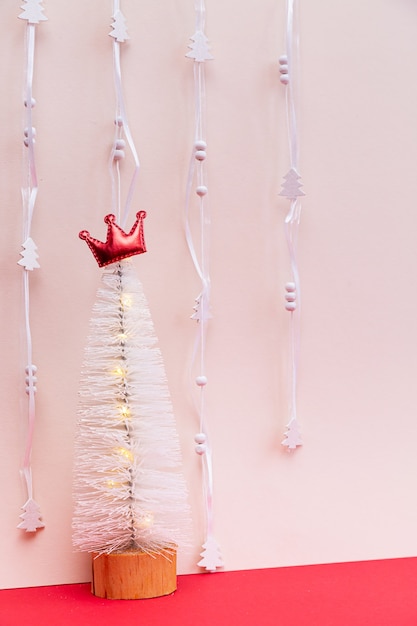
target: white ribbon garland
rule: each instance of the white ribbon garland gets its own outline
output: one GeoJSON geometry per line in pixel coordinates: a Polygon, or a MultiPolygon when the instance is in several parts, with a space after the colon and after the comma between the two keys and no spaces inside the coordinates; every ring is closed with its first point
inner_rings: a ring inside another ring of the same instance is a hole
{"type": "Polygon", "coordinates": [[[295,86],[294,75],[295,59],[298,59],[299,45],[299,38],[295,15],[296,8],[295,0],[287,0],[286,41],[286,54],[280,58],[281,81],[286,87],[286,108],[290,169],[280,195],[286,196],[290,201],[290,208],[284,222],[284,227],[289,255],[292,276],[292,280],[286,286],[286,309],[290,312],[289,355],[290,366],[289,401],[289,420],[285,437],[281,443],[291,451],[302,444],[297,417],[297,397],[300,335],[300,318],[301,302],[300,283],[297,254],[297,243],[301,212],[299,197],[304,195],[300,188],[298,171],[299,149],[299,142],[297,122],[295,86]]]}
{"type": "MultiPolygon", "coordinates": [[[[131,132],[127,116],[123,92],[121,65],[120,60],[120,44],[124,42],[127,38],[127,33],[116,32],[109,34],[114,37],[113,44],[114,80],[116,96],[115,138],[110,157],[109,166],[112,184],[112,203],[113,211],[117,218],[119,225],[123,228],[125,228],[140,168],[140,162],[133,138],[131,132]],[[121,194],[120,167],[119,161],[124,157],[124,143],[123,135],[126,139],[134,161],[134,169],[125,202],[122,209],[121,194]]],[[[114,0],[113,5],[113,19],[120,17],[124,19],[121,13],[119,0],[114,0]]]]}
{"type": "Polygon", "coordinates": [[[205,126],[205,61],[212,58],[204,32],[205,24],[205,0],[195,0],[196,30],[188,57],[194,59],[195,123],[194,145],[191,156],[186,187],[185,210],[185,234],[188,247],[195,269],[201,281],[201,290],[196,300],[195,314],[191,317],[197,320],[198,325],[190,368],[191,375],[196,368],[198,360],[199,373],[195,380],[199,390],[199,400],[196,406],[199,423],[199,432],[195,435],[196,451],[202,458],[202,466],[203,496],[205,505],[206,535],[198,565],[213,573],[223,565],[219,548],[213,536],[214,517],[213,512],[213,478],[212,451],[207,432],[207,420],[205,398],[207,381],[206,372],[206,347],[208,322],[211,316],[210,312],[209,233],[211,220],[207,195],[205,164],[206,157],[205,126]],[[196,181],[195,191],[198,197],[199,215],[199,250],[197,251],[191,227],[191,195],[196,181]]]}
{"type": "Polygon", "coordinates": [[[26,392],[28,396],[28,426],[25,450],[21,472],[25,482],[27,494],[27,501],[23,507],[24,513],[20,516],[23,520],[17,527],[28,532],[34,532],[40,528],[44,527],[39,508],[33,498],[33,481],[31,461],[36,418],[36,405],[35,396],[37,389],[36,367],[33,363],[32,335],[30,321],[30,271],[39,267],[37,260],[36,246],[31,237],[32,224],[38,190],[34,145],[35,130],[33,126],[32,110],[35,104],[33,97],[33,86],[36,24],[41,20],[47,20],[42,14],[43,9],[39,5],[35,6],[30,2],[22,7],[26,10],[18,17],[22,19],[27,19],[26,34],[26,60],[24,97],[25,113],[24,144],[27,150],[26,165],[27,177],[22,190],[24,252],[21,252],[22,259],[18,262],[23,268],[23,290],[27,365],[25,369],[26,377],[26,392]]]}

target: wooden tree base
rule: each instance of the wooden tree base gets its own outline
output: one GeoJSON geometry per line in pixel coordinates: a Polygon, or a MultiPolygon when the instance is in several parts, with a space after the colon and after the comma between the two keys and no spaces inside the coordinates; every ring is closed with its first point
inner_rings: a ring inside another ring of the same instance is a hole
{"type": "Polygon", "coordinates": [[[147,553],[140,551],[130,551],[99,555],[92,553],[92,583],[91,590],[94,595],[102,598],[115,599],[141,599],[158,597],[173,593],[177,588],[176,565],[176,552],[171,550],[163,554],[157,553],[147,553]]]}

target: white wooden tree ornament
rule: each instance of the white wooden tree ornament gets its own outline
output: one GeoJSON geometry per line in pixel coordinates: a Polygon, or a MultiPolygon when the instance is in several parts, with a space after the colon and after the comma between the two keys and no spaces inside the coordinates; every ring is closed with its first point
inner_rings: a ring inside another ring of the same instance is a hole
{"type": "Polygon", "coordinates": [[[122,43],[129,39],[126,26],[126,19],[123,14],[119,9],[113,16],[114,23],[111,26],[113,30],[108,34],[114,38],[117,42],[122,43]]]}
{"type": "Polygon", "coordinates": [[[303,445],[303,443],[300,432],[299,425],[298,421],[294,418],[288,423],[286,432],[285,433],[285,437],[283,441],[282,440],[282,445],[288,448],[288,451],[296,449],[297,446],[303,445]]]}
{"type": "Polygon", "coordinates": [[[284,178],[285,181],[282,186],[282,190],[279,195],[285,197],[289,199],[294,199],[301,196],[305,196],[305,193],[301,190],[302,184],[300,181],[300,176],[297,171],[293,168],[291,168],[284,178]]]}
{"type": "Polygon", "coordinates": [[[39,529],[44,527],[45,525],[41,520],[40,508],[34,500],[31,497],[25,504],[22,508],[24,512],[20,516],[23,521],[19,524],[17,528],[24,530],[27,532],[35,532],[39,529]]]}
{"type": "Polygon", "coordinates": [[[207,302],[207,298],[204,294],[200,294],[195,301],[195,306],[193,307],[194,313],[190,318],[198,322],[205,322],[213,317],[210,311],[210,307],[207,302]],[[203,306],[203,299],[205,300],[204,305],[206,306],[203,306]]]}
{"type": "Polygon", "coordinates": [[[20,7],[24,10],[18,17],[21,19],[26,19],[29,23],[33,24],[37,24],[41,21],[45,21],[48,19],[43,13],[42,0],[25,0],[25,3],[20,7]]]}
{"type": "Polygon", "coordinates": [[[203,62],[207,60],[212,60],[214,57],[210,54],[208,39],[204,32],[198,30],[191,38],[193,43],[189,45],[190,51],[186,55],[186,57],[191,58],[198,62],[203,62]]]}
{"type": "Polygon", "coordinates": [[[203,558],[198,562],[198,566],[204,568],[209,572],[216,572],[217,568],[223,567],[223,561],[221,555],[220,548],[214,537],[209,535],[206,541],[203,545],[203,550],[200,555],[203,558]]]}
{"type": "Polygon", "coordinates": [[[37,260],[40,257],[37,253],[38,248],[32,238],[28,237],[24,243],[22,244],[23,250],[20,254],[22,257],[22,259],[18,261],[18,264],[24,267],[24,269],[32,271],[32,270],[40,268],[40,266],[37,260]]]}

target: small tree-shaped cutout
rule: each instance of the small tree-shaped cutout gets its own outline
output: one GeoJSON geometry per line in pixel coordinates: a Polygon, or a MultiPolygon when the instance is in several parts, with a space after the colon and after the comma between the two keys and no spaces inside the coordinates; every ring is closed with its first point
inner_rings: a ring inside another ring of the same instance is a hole
{"type": "Polygon", "coordinates": [[[47,17],[43,14],[44,10],[42,6],[42,0],[25,0],[25,3],[20,7],[24,10],[18,17],[21,19],[26,19],[29,23],[33,24],[37,24],[41,21],[46,21],[47,17]]]}
{"type": "Polygon", "coordinates": [[[23,250],[20,254],[21,254],[22,258],[17,263],[22,266],[27,270],[31,270],[39,268],[40,266],[37,260],[40,257],[37,253],[37,247],[34,241],[30,237],[22,244],[23,250]]]}
{"type": "Polygon", "coordinates": [[[190,39],[194,42],[189,45],[190,51],[186,55],[186,57],[191,58],[198,62],[203,62],[207,60],[212,60],[213,58],[210,52],[209,47],[208,39],[205,34],[201,31],[197,31],[190,39]]]}
{"type": "Polygon", "coordinates": [[[26,532],[34,532],[38,529],[44,527],[44,524],[41,520],[40,508],[34,500],[30,498],[22,508],[24,512],[20,516],[23,520],[18,526],[19,530],[20,529],[26,530],[26,532]]]}
{"type": "Polygon", "coordinates": [[[129,39],[126,26],[126,19],[123,14],[120,10],[117,10],[113,17],[114,22],[111,26],[113,30],[108,34],[112,37],[118,42],[121,43],[128,39],[129,39]]]}
{"type": "Polygon", "coordinates": [[[300,176],[297,171],[293,168],[291,168],[284,178],[285,181],[282,186],[282,190],[279,195],[285,197],[289,199],[294,199],[300,196],[304,196],[306,194],[301,190],[302,184],[300,181],[300,176]]]}
{"type": "Polygon", "coordinates": [[[298,421],[296,419],[292,419],[287,425],[287,429],[285,434],[285,438],[282,442],[282,445],[288,448],[289,451],[296,449],[297,446],[301,446],[303,444],[300,433],[298,421]]]}
{"type": "Polygon", "coordinates": [[[206,541],[203,545],[203,550],[200,555],[203,558],[198,562],[198,566],[204,568],[209,572],[215,572],[219,568],[223,567],[223,561],[221,555],[220,549],[214,537],[209,536],[206,541]]]}

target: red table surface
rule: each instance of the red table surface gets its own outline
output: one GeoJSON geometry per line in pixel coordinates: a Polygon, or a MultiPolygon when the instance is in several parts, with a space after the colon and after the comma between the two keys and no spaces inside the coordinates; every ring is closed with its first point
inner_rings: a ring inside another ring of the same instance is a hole
{"type": "Polygon", "coordinates": [[[417,626],[417,557],[378,561],[309,566],[178,576],[178,590],[169,596],[147,600],[102,600],[91,595],[89,585],[82,584],[7,590],[0,591],[0,626],[88,626],[92,625],[109,626],[135,625],[202,626],[417,626]]]}

